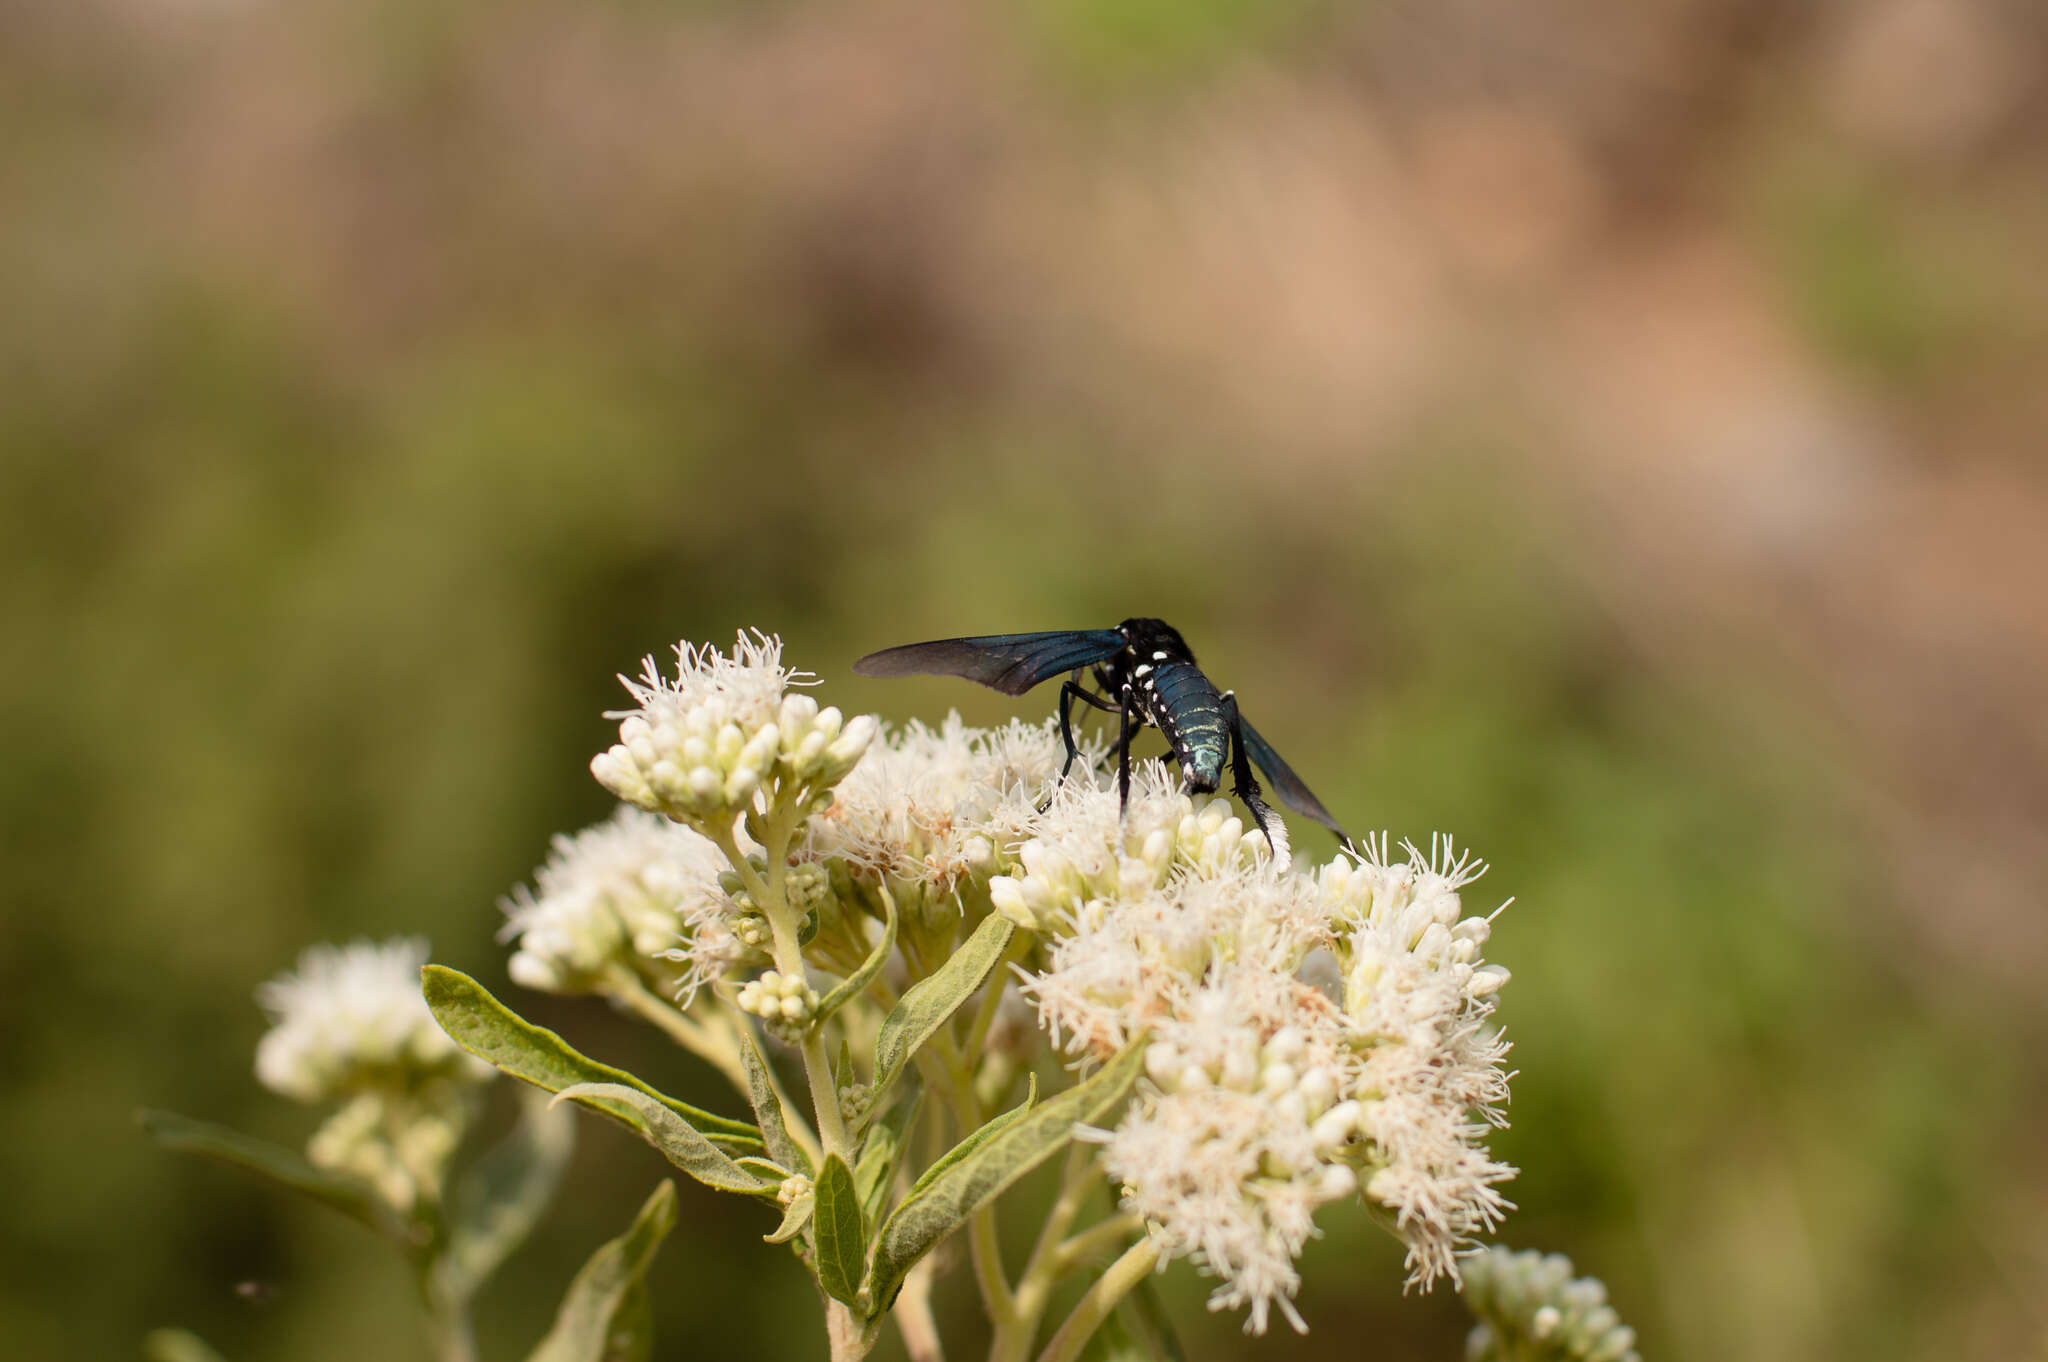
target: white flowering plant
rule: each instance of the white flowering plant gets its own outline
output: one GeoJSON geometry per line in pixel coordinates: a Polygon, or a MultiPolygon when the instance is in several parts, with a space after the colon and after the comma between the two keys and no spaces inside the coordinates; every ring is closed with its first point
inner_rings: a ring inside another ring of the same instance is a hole
{"type": "MultiPolygon", "coordinates": [[[[620,1122],[694,1180],[762,1205],[766,1242],[794,1253],[817,1282],[830,1357],[860,1359],[892,1320],[914,1362],[945,1356],[932,1298],[946,1269],[963,1260],[991,1329],[990,1362],[1073,1362],[1099,1336],[1160,1340],[1160,1313],[1135,1298],[1155,1271],[1183,1259],[1215,1281],[1209,1303],[1262,1333],[1276,1314],[1300,1330],[1298,1260],[1321,1215],[1359,1206],[1406,1245],[1407,1284],[1458,1283],[1509,1206],[1501,1188],[1514,1174],[1485,1143],[1504,1124],[1510,1077],[1494,1010],[1508,971],[1483,959],[1492,915],[1468,913],[1463,894],[1485,867],[1441,837],[1423,848],[1376,837],[1321,864],[1287,856],[1220,797],[1198,802],[1157,762],[1139,763],[1127,799],[1095,771],[1104,749],[1085,740],[1072,772],[1057,724],[885,726],[820,704],[771,636],[741,634],[731,653],[679,644],[672,675],[649,659],[592,774],[622,802],[612,818],[556,843],[532,880],[503,903],[512,980],[533,990],[600,997],[656,1026],[730,1082],[731,1097],[699,1107],[590,1057],[523,1019],[469,976],[435,965],[398,987],[425,952],[415,942],[314,954],[262,996],[279,1021],[259,1053],[259,1076],[289,1096],[342,1104],[297,1166],[160,1116],[159,1135],[269,1171],[332,1201],[338,1184],[417,1261],[445,1360],[468,1358],[465,1306],[477,1280],[533,1223],[565,1155],[564,1102],[620,1122]],[[550,1096],[515,1137],[516,1196],[461,1202],[441,1190],[475,1084],[499,1070],[550,1096]],[[1059,1185],[1022,1264],[1004,1260],[997,1218],[1026,1174],[1056,1162],[1059,1185]],[[1072,1278],[1086,1286],[1064,1319],[1049,1318],[1056,1291],[1072,1278]],[[501,1227],[487,1254],[474,1245],[485,1224],[501,1227]]],[[[581,1274],[537,1360],[610,1357],[645,1328],[643,1270],[674,1214],[661,1189],[632,1228],[581,1274]]]]}

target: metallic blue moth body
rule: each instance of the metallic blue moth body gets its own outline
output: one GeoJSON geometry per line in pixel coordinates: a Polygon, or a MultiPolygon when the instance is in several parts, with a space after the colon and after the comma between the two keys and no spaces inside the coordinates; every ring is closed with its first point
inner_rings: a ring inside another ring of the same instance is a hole
{"type": "Polygon", "coordinates": [[[853,664],[856,674],[886,677],[920,674],[958,675],[1015,697],[1063,672],[1072,673],[1061,688],[1059,714],[1070,768],[1079,753],[1073,738],[1072,707],[1074,700],[1119,716],[1121,727],[1116,746],[1120,791],[1128,798],[1130,745],[1136,733],[1146,725],[1159,728],[1182,771],[1182,787],[1191,794],[1218,790],[1229,767],[1234,791],[1266,832],[1270,815],[1250,768],[1254,763],[1272,782],[1276,798],[1287,807],[1330,828],[1349,846],[1345,832],[1294,772],[1239,713],[1233,693],[1219,691],[1199,667],[1180,633],[1158,619],[1132,618],[1115,629],[973,636],[906,645],[867,655],[853,664]],[[1091,677],[1101,693],[1092,693],[1082,682],[1091,677]]]}

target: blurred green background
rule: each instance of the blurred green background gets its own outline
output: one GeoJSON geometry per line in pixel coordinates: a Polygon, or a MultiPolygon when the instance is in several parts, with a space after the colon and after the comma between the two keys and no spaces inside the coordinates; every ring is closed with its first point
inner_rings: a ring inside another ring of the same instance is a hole
{"type": "MultiPolygon", "coordinates": [[[[0,1073],[0,1337],[13,1357],[133,1357],[147,1327],[186,1324],[238,1361],[424,1357],[403,1272],[351,1224],[141,1139],[132,1111],[161,1105],[299,1142],[313,1119],[254,1086],[255,986],[315,940],[411,932],[595,1052],[707,1096],[714,1082],[602,1007],[514,994],[494,900],[608,802],[584,768],[640,655],[757,623],[837,702],[896,718],[1041,712],[959,684],[850,679],[853,656],[915,637],[1170,618],[1347,825],[1421,839],[1446,828],[1493,862],[1478,899],[1516,897],[1488,953],[1512,969],[1514,1244],[1561,1250],[1607,1281],[1650,1358],[1682,1360],[2048,1358],[2048,917],[2048,469],[2048,15],[2025,0],[1470,0],[617,3],[534,0],[22,0],[0,4],[0,583],[9,644],[0,654],[0,1073]]],[[[1450,1294],[1402,1298],[1394,1243],[1335,1214],[1307,1260],[1308,1337],[1243,1338],[1183,1266],[1166,1278],[1193,1358],[1455,1358],[1466,1322],[1450,1294]]],[[[755,1210],[691,1188],[656,1275],[663,1357],[817,1356],[815,1305],[755,1210]]],[[[485,1355],[521,1356],[571,1271],[662,1172],[646,1149],[590,1124],[561,1209],[486,1297],[485,1355]]]]}

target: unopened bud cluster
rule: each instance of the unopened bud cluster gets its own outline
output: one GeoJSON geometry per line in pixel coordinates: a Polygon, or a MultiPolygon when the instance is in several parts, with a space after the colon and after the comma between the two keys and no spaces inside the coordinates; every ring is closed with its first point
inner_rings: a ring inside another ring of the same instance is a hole
{"type": "Polygon", "coordinates": [[[1199,809],[1164,777],[1148,772],[1135,782],[1129,807],[1119,811],[1114,800],[1105,805],[1092,789],[1077,798],[1062,792],[1037,836],[1025,842],[1018,853],[1022,874],[995,876],[989,885],[996,911],[1026,930],[1045,931],[1089,902],[1137,898],[1164,886],[1177,870],[1203,878],[1235,873],[1270,862],[1273,853],[1263,834],[1249,834],[1227,799],[1215,799],[1199,809]],[[1104,812],[1120,812],[1122,817],[1104,826],[1104,812]]]}
{"type": "Polygon", "coordinates": [[[771,969],[741,987],[736,998],[741,1010],[786,1029],[801,1029],[816,1012],[820,997],[800,974],[787,974],[771,969]]]}
{"type": "Polygon", "coordinates": [[[779,638],[740,634],[731,657],[679,643],[675,679],[663,678],[650,657],[639,681],[620,678],[638,706],[612,715],[622,720],[618,742],[592,760],[593,775],[622,800],[695,826],[729,828],[739,816],[791,800],[809,813],[830,805],[830,791],[860,759],[875,735],[877,723],[870,715],[847,721],[836,708],[822,708],[808,695],[784,693],[796,675],[781,668],[779,638]]]}
{"type": "Polygon", "coordinates": [[[1511,1250],[1496,1245],[1462,1260],[1465,1304],[1481,1321],[1467,1337],[1467,1362],[1642,1362],[1635,1348],[1635,1334],[1607,1303],[1605,1286],[1596,1278],[1573,1278],[1573,1263],[1563,1255],[1511,1250]]]}
{"type": "Polygon", "coordinates": [[[871,1086],[864,1083],[850,1083],[837,1086],[836,1097],[842,1118],[850,1123],[857,1123],[865,1119],[872,1107],[874,1094],[871,1086]]]}

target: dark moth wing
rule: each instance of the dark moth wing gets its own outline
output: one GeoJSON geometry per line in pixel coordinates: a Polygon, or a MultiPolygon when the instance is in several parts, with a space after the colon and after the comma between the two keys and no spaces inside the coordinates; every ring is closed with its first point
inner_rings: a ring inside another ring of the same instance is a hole
{"type": "Polygon", "coordinates": [[[852,671],[863,676],[892,677],[921,674],[961,676],[1015,697],[1049,678],[1103,660],[1123,648],[1126,640],[1116,629],[1013,634],[956,638],[899,646],[868,655],[853,663],[852,671]]]}
{"type": "Polygon", "coordinates": [[[1349,846],[1349,837],[1295,772],[1240,713],[1239,722],[1242,742],[1251,760],[1268,779],[1274,796],[1282,805],[1327,827],[1349,846]]]}

